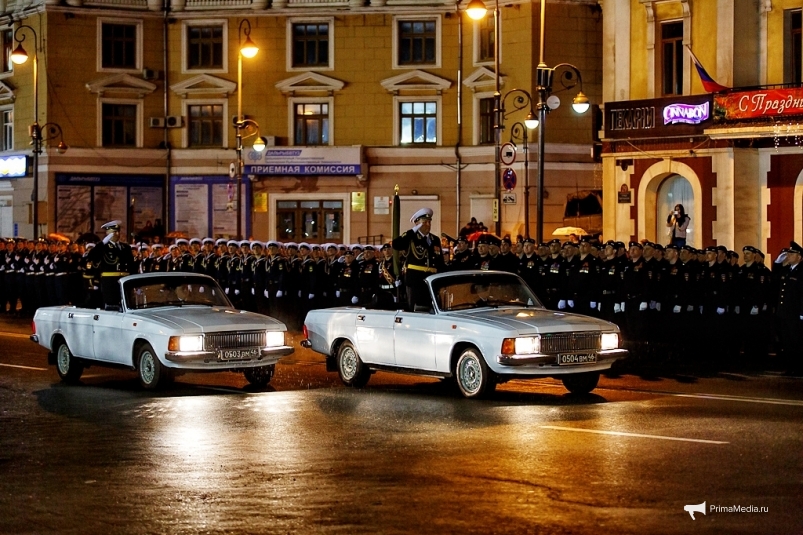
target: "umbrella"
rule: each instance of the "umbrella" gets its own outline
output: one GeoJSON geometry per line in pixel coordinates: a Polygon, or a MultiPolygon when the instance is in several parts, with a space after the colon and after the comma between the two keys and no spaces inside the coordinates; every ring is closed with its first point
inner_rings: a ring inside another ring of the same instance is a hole
{"type": "Polygon", "coordinates": [[[48,234],[48,239],[51,240],[62,242],[70,242],[71,240],[70,238],[62,234],[58,233],[52,233],[48,234]]]}
{"type": "Polygon", "coordinates": [[[579,227],[561,227],[554,230],[552,234],[554,236],[568,236],[574,234],[578,236],[587,235],[588,233],[583,229],[579,227]]]}
{"type": "Polygon", "coordinates": [[[481,237],[486,236],[492,236],[496,238],[501,240],[499,237],[492,233],[483,231],[478,231],[468,235],[467,240],[471,242],[475,242],[479,240],[481,237]]]}
{"type": "Polygon", "coordinates": [[[96,243],[102,240],[95,234],[90,232],[87,232],[80,235],[76,240],[77,243],[96,243]]]}
{"type": "Polygon", "coordinates": [[[168,238],[176,238],[174,239],[183,238],[188,238],[188,236],[187,232],[181,231],[174,231],[169,233],[165,236],[168,238]]]}

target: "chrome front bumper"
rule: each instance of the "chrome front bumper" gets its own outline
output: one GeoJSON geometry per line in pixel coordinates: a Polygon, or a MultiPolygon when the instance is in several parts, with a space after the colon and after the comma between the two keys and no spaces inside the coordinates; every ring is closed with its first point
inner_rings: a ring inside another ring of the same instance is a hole
{"type": "Polygon", "coordinates": [[[169,351],[165,353],[166,360],[182,364],[195,363],[224,363],[241,364],[244,362],[252,362],[257,361],[264,365],[275,364],[282,357],[292,354],[295,349],[291,346],[278,346],[280,347],[260,348],[260,356],[255,359],[241,360],[225,360],[219,359],[215,351],[179,352],[175,352],[169,351]]]}
{"type": "MultiPolygon", "coordinates": [[[[558,367],[556,355],[538,354],[530,355],[497,355],[496,360],[498,364],[505,366],[517,367],[518,366],[553,366],[558,367]]],[[[593,365],[611,363],[620,358],[624,358],[627,354],[627,350],[623,349],[614,349],[612,350],[603,350],[594,352],[597,356],[597,362],[588,364],[593,365]]],[[[559,366],[562,368],[569,368],[576,365],[567,365],[559,366]]],[[[583,367],[583,364],[578,365],[583,367]]]]}

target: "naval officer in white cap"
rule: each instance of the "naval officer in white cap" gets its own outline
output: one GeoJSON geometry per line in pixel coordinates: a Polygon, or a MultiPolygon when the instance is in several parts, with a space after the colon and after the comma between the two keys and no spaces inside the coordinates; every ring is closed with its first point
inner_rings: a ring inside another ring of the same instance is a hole
{"type": "Polygon", "coordinates": [[[409,310],[415,311],[417,306],[428,310],[433,307],[424,280],[430,275],[444,270],[444,264],[440,239],[430,233],[433,211],[429,208],[422,208],[411,217],[411,221],[415,226],[392,241],[393,249],[406,253],[404,282],[406,287],[409,310]]]}

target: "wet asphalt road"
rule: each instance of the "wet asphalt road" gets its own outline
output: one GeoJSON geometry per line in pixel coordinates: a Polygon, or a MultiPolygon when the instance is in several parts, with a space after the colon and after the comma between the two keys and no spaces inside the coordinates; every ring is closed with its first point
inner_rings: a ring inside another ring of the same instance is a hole
{"type": "Polygon", "coordinates": [[[185,375],[165,393],[141,392],[134,373],[94,367],[87,370],[81,386],[62,385],[43,351],[26,339],[27,322],[0,322],[0,496],[0,533],[300,533],[510,533],[514,534],[615,533],[803,533],[803,379],[764,374],[644,379],[628,375],[603,379],[594,394],[579,398],[568,396],[560,383],[550,380],[508,382],[488,401],[466,401],[436,380],[377,373],[364,391],[348,389],[324,369],[322,358],[301,349],[278,366],[276,376],[267,391],[250,391],[241,375],[185,375]],[[709,506],[766,508],[767,512],[715,512],[709,506]],[[693,520],[682,507],[706,501],[707,511],[693,520]]]}

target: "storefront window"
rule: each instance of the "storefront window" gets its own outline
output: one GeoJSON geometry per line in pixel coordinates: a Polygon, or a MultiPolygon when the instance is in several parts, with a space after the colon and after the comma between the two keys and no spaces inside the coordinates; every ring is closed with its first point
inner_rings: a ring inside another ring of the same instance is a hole
{"type": "Polygon", "coordinates": [[[339,201],[302,200],[304,201],[280,201],[276,202],[277,224],[277,239],[281,241],[290,241],[314,243],[321,243],[331,241],[339,241],[342,237],[343,202],[339,201]]]}

